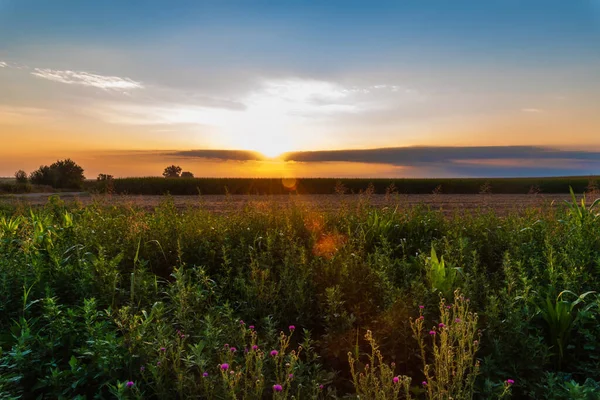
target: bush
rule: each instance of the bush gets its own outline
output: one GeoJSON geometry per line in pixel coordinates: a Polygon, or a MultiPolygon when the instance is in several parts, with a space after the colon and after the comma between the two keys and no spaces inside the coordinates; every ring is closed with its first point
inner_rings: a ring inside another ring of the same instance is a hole
{"type": "Polygon", "coordinates": [[[63,160],[59,160],[51,165],[49,166],[40,166],[39,170],[33,171],[30,175],[30,179],[33,184],[44,185],[48,185],[54,188],[59,188],[78,189],[82,188],[85,178],[83,168],[78,165],[71,159],[67,159],[63,160]]]}
{"type": "Polygon", "coordinates": [[[163,172],[163,176],[166,178],[179,178],[182,170],[179,166],[172,165],[167,167],[166,167],[163,172]]]}
{"type": "Polygon", "coordinates": [[[17,182],[18,183],[23,184],[28,182],[28,178],[26,172],[22,170],[17,170],[19,171],[15,172],[15,178],[17,182]]]}

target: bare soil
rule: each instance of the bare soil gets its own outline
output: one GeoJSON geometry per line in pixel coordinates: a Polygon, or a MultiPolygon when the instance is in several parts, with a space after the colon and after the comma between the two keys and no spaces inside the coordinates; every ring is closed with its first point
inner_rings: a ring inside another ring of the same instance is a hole
{"type": "MultiPolygon", "coordinates": [[[[338,209],[343,205],[351,206],[361,201],[367,201],[376,207],[393,207],[406,208],[422,205],[441,210],[447,213],[458,211],[493,210],[503,213],[522,210],[533,207],[546,207],[570,201],[570,195],[562,194],[529,194],[525,195],[485,194],[471,195],[430,194],[432,195],[371,195],[367,197],[359,195],[237,195],[170,196],[177,208],[198,207],[217,213],[242,211],[248,205],[264,207],[283,207],[298,205],[317,210],[330,211],[338,209]]],[[[150,210],[166,200],[166,196],[134,195],[127,196],[117,195],[90,195],[86,193],[64,192],[59,194],[65,202],[76,201],[86,205],[96,202],[107,205],[135,205],[150,210]]],[[[31,205],[35,206],[46,204],[51,193],[36,193],[34,194],[0,196],[0,203],[31,205]]],[[[589,197],[588,202],[592,201],[594,197],[589,197]]]]}

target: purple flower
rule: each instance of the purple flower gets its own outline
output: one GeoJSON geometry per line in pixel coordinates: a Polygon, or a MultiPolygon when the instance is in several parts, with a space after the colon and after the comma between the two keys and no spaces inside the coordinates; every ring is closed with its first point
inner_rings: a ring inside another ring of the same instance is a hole
{"type": "Polygon", "coordinates": [[[399,378],[400,377],[397,376],[393,377],[393,381],[395,385],[396,384],[399,382],[399,378]]]}
{"type": "Polygon", "coordinates": [[[460,318],[456,318],[455,321],[456,323],[460,323],[461,321],[461,319],[460,318]]]}
{"type": "Polygon", "coordinates": [[[291,372],[288,376],[289,379],[293,379],[294,376],[291,372]]]}
{"type": "Polygon", "coordinates": [[[161,365],[161,363],[159,360],[156,365],[159,366],[161,365]]]}
{"type": "Polygon", "coordinates": [[[274,357],[278,355],[279,354],[277,350],[272,350],[270,353],[271,356],[274,357]]]}
{"type": "Polygon", "coordinates": [[[230,364],[224,363],[219,366],[221,370],[225,371],[229,369],[229,365],[230,364]]]}
{"type": "Polygon", "coordinates": [[[160,350],[160,351],[165,352],[166,350],[166,348],[165,347],[161,347],[160,350]]]}
{"type": "Polygon", "coordinates": [[[421,310],[425,308],[424,305],[419,305],[419,309],[421,309],[421,310]]]}
{"type": "Polygon", "coordinates": [[[506,382],[508,385],[512,385],[516,382],[512,379],[507,379],[506,382]]]}
{"type": "Polygon", "coordinates": [[[274,384],[276,385],[273,385],[273,390],[276,392],[280,392],[284,389],[283,388],[281,385],[277,384],[274,384]]]}
{"type": "Polygon", "coordinates": [[[427,386],[428,385],[427,381],[423,381],[421,384],[423,385],[421,386],[427,386]]]}
{"type": "Polygon", "coordinates": [[[444,328],[446,325],[443,323],[439,323],[438,326],[440,328],[444,328]]]}
{"type": "Polygon", "coordinates": [[[140,372],[143,372],[145,369],[145,367],[143,366],[140,367],[140,372]]]}
{"type": "Polygon", "coordinates": [[[294,331],[295,330],[295,326],[294,325],[290,325],[289,328],[290,331],[294,331]]]}
{"type": "Polygon", "coordinates": [[[430,332],[429,330],[429,334],[433,336],[436,335],[436,331],[435,330],[431,330],[430,332]]]}
{"type": "Polygon", "coordinates": [[[133,381],[129,381],[126,383],[126,387],[128,388],[132,388],[130,387],[134,386],[134,382],[133,381]]]}
{"type": "Polygon", "coordinates": [[[252,348],[252,350],[257,351],[259,347],[257,346],[259,345],[253,345],[252,348]]]}
{"type": "Polygon", "coordinates": [[[424,316],[422,315],[417,319],[422,320],[424,320],[424,316]]]}
{"type": "Polygon", "coordinates": [[[234,347],[231,347],[230,350],[233,354],[235,352],[238,350],[234,347]]]}
{"type": "Polygon", "coordinates": [[[323,390],[324,386],[323,384],[320,384],[319,387],[320,390],[323,390]]]}
{"type": "Polygon", "coordinates": [[[250,330],[254,330],[255,328],[255,326],[254,325],[250,325],[249,328],[250,330]]]}
{"type": "Polygon", "coordinates": [[[239,321],[240,325],[245,325],[244,321],[242,320],[239,321]]]}
{"type": "Polygon", "coordinates": [[[451,306],[449,305],[445,307],[448,309],[451,309],[451,306]]]}
{"type": "Polygon", "coordinates": [[[205,372],[201,375],[205,378],[209,376],[208,372],[205,372]]]}
{"type": "Polygon", "coordinates": [[[224,344],[224,348],[229,348],[229,344],[225,343],[227,344],[224,344]]]}

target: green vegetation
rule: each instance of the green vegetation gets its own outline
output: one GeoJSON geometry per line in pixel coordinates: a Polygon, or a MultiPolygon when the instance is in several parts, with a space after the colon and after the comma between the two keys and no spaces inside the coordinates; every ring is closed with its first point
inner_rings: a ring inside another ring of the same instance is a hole
{"type": "MultiPolygon", "coordinates": [[[[266,178],[192,178],[187,174],[180,174],[175,165],[164,170],[167,177],[180,177],[176,179],[166,179],[158,177],[132,178],[118,178],[113,180],[114,193],[123,194],[160,195],[168,193],[172,195],[223,194],[285,194],[291,191],[302,194],[331,194],[338,192],[359,193],[372,189],[374,193],[383,194],[391,192],[402,194],[475,194],[484,193],[507,194],[550,193],[569,193],[569,186],[579,193],[587,191],[598,192],[597,177],[518,178],[486,178],[408,179],[346,179],[324,178],[300,178],[291,184],[283,184],[282,179],[266,178]]],[[[102,192],[104,186],[95,182],[87,182],[86,188],[91,191],[102,192]]]]}
{"type": "MultiPolygon", "coordinates": [[[[190,398],[223,399],[298,398],[425,399],[599,399],[600,387],[600,202],[590,206],[575,200],[569,205],[530,209],[520,213],[501,216],[491,211],[450,216],[421,207],[406,209],[371,207],[368,195],[352,201],[341,195],[338,211],[319,212],[303,203],[283,208],[255,202],[240,213],[213,214],[197,207],[179,211],[168,197],[152,212],[135,206],[114,206],[99,203],[84,207],[52,197],[46,207],[0,206],[0,399],[72,398],[165,399],[190,398]]],[[[186,182],[182,179],[160,179],[164,182],[186,182]]]]}
{"type": "Polygon", "coordinates": [[[42,185],[48,185],[60,189],[64,188],[75,189],[81,188],[85,179],[83,168],[70,159],[63,160],[59,160],[49,166],[42,166],[37,170],[33,171],[30,175],[29,179],[33,184],[42,185]]]}

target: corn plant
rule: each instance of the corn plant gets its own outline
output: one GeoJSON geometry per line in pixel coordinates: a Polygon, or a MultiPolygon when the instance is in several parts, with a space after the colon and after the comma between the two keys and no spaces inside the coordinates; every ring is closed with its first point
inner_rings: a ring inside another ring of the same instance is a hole
{"type": "Polygon", "coordinates": [[[430,257],[426,259],[426,278],[429,283],[432,290],[441,292],[445,296],[451,296],[458,276],[459,269],[448,266],[445,262],[443,256],[438,259],[437,255],[433,246],[432,245],[430,257]]]}
{"type": "Polygon", "coordinates": [[[596,213],[595,212],[596,207],[600,205],[600,198],[596,199],[589,207],[586,204],[586,198],[585,193],[582,197],[581,201],[579,203],[576,197],[572,188],[570,187],[571,202],[566,201],[570,214],[570,215],[574,217],[576,222],[580,226],[590,219],[593,220],[600,217],[600,212],[596,213]]]}
{"type": "MultiPolygon", "coordinates": [[[[570,291],[567,290],[563,291],[554,299],[549,296],[546,297],[544,302],[538,305],[538,310],[548,327],[549,331],[550,346],[556,346],[557,350],[557,367],[561,366],[570,337],[572,333],[574,324],[578,317],[578,315],[581,310],[578,305],[584,301],[585,297],[596,292],[590,291],[578,296],[570,291]],[[569,294],[575,296],[574,301],[568,301],[563,298],[563,294],[569,294]]],[[[583,309],[585,312],[595,305],[592,303],[583,309]]]]}

